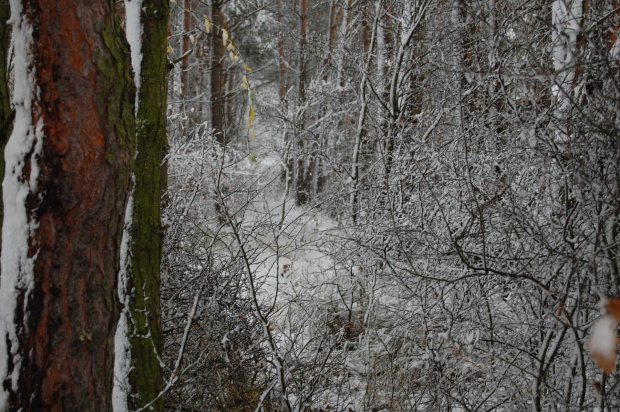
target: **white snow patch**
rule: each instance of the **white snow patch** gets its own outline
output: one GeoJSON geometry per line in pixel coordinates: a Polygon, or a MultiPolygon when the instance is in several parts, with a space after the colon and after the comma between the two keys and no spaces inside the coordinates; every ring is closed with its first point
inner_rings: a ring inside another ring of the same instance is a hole
{"type": "MultiPolygon", "coordinates": [[[[29,238],[32,231],[37,228],[37,223],[29,218],[25,203],[27,196],[35,192],[39,170],[36,159],[42,150],[43,132],[43,123],[41,119],[35,128],[33,124],[33,102],[36,92],[31,52],[32,38],[32,28],[23,14],[22,3],[18,0],[11,0],[12,16],[8,23],[13,25],[13,37],[15,57],[14,73],[15,79],[13,101],[16,110],[16,114],[13,131],[5,150],[6,167],[3,188],[4,211],[2,255],[2,277],[0,281],[0,356],[0,382],[9,379],[13,390],[17,389],[21,361],[17,333],[24,328],[28,316],[26,309],[28,298],[34,286],[34,276],[33,269],[36,256],[28,258],[29,238]],[[16,312],[20,310],[17,306],[17,298],[20,291],[25,293],[23,313],[24,317],[23,324],[17,326],[14,321],[16,312]],[[24,166],[29,162],[31,167],[30,174],[25,181],[23,177],[24,166]],[[13,363],[12,371],[9,371],[9,352],[13,363]]],[[[0,410],[7,410],[8,392],[0,385],[0,410]]]]}
{"type": "MultiPolygon", "coordinates": [[[[119,319],[115,336],[114,349],[115,358],[114,361],[114,383],[112,395],[112,406],[114,412],[127,412],[128,408],[127,399],[130,392],[129,375],[131,368],[131,348],[129,338],[129,298],[126,292],[128,281],[128,270],[130,263],[131,228],[133,213],[133,190],[127,202],[125,214],[120,255],[120,268],[118,276],[118,294],[122,307],[121,315],[119,319]]],[[[135,174],[132,178],[134,187],[135,187],[135,174]]]]}
{"type": "Polygon", "coordinates": [[[132,66],[134,73],[134,81],[137,89],[136,94],[136,106],[135,111],[138,112],[139,103],[138,94],[140,90],[141,81],[142,41],[141,37],[143,33],[141,22],[141,12],[143,0],[125,0],[126,20],[126,36],[130,46],[132,66]]]}

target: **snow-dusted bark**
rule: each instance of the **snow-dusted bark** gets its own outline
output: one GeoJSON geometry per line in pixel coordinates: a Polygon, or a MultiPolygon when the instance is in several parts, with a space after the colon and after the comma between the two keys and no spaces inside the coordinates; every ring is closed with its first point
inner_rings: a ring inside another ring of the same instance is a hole
{"type": "MultiPolygon", "coordinates": [[[[133,192],[128,201],[125,214],[123,232],[121,240],[120,261],[120,267],[118,275],[118,294],[121,307],[121,312],[115,335],[114,346],[114,383],[112,395],[112,406],[114,412],[125,412],[129,410],[128,403],[128,397],[133,393],[129,379],[129,375],[132,368],[131,363],[131,348],[130,339],[132,330],[131,315],[131,310],[128,287],[129,283],[129,277],[131,273],[131,257],[130,253],[132,242],[133,192]]],[[[135,175],[132,180],[135,186],[135,175]]]]}
{"type": "Polygon", "coordinates": [[[34,286],[34,260],[36,256],[29,255],[29,237],[38,224],[26,207],[27,198],[37,193],[38,159],[43,144],[42,119],[35,128],[33,121],[33,102],[36,92],[31,53],[33,28],[24,16],[20,0],[11,1],[13,34],[15,55],[15,90],[13,99],[16,109],[16,118],[12,134],[5,151],[6,175],[3,185],[4,214],[2,256],[2,276],[0,280],[0,367],[0,411],[9,409],[9,393],[19,391],[19,383],[22,364],[23,343],[17,338],[19,334],[27,333],[28,308],[25,304],[31,297],[34,286]],[[26,163],[31,164],[30,171],[24,171],[26,163]]]}
{"type": "Polygon", "coordinates": [[[51,410],[56,409],[97,410],[110,408],[113,338],[118,313],[115,288],[121,226],[129,182],[129,165],[133,152],[133,108],[135,87],[129,76],[129,57],[119,36],[120,30],[112,1],[100,0],[88,4],[62,1],[43,1],[35,7],[32,2],[15,0],[11,2],[15,50],[15,77],[14,102],[17,112],[14,130],[5,152],[7,170],[2,189],[6,212],[3,224],[0,335],[1,410],[51,410]]]}
{"type": "Polygon", "coordinates": [[[166,167],[162,163],[168,147],[166,129],[167,69],[167,41],[170,4],[168,0],[127,0],[125,4],[127,13],[127,37],[131,50],[134,78],[138,91],[136,98],[136,155],[134,161],[132,197],[126,213],[121,266],[119,274],[119,291],[123,308],[116,335],[116,371],[115,410],[147,408],[157,411],[163,410],[162,390],[164,385],[162,368],[163,340],[161,326],[160,287],[160,272],[163,231],[161,220],[162,199],[166,190],[166,167]]]}
{"type": "MultiPolygon", "coordinates": [[[[131,273],[131,264],[130,253],[132,241],[131,229],[133,216],[133,191],[128,201],[125,213],[124,224],[121,242],[120,265],[118,276],[118,294],[121,307],[121,311],[115,334],[114,347],[114,383],[112,395],[112,407],[114,412],[124,412],[129,410],[128,398],[133,393],[129,379],[131,368],[131,345],[130,340],[132,329],[130,300],[128,294],[129,277],[131,273]]],[[[134,81],[136,88],[135,111],[138,115],[140,102],[139,95],[141,79],[142,51],[142,37],[141,10],[143,0],[125,0],[126,36],[130,47],[131,59],[134,81]]],[[[135,187],[135,174],[131,180],[135,187]]]]}

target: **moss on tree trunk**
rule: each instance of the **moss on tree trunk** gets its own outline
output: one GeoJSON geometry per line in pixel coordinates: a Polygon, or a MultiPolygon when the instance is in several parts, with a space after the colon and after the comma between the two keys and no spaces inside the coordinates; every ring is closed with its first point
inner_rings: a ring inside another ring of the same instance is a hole
{"type": "MultiPolygon", "coordinates": [[[[144,406],[156,398],[163,388],[163,377],[158,356],[163,354],[163,339],[161,325],[160,290],[160,269],[163,235],[161,224],[161,201],[166,181],[166,172],[162,162],[167,149],[166,120],[167,86],[167,37],[170,11],[168,0],[145,0],[142,5],[141,21],[143,32],[140,88],[138,95],[139,104],[136,121],[137,154],[135,164],[134,206],[132,224],[132,256],[129,283],[131,309],[133,324],[131,340],[132,368],[129,377],[133,396],[129,397],[130,407],[137,408],[144,406]]],[[[159,398],[152,406],[157,411],[163,410],[163,398],[159,398]]]]}

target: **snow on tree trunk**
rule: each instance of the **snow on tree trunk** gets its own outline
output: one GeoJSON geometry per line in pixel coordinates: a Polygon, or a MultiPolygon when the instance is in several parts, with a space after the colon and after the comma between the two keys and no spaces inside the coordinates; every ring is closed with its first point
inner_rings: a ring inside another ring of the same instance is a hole
{"type": "Polygon", "coordinates": [[[127,18],[127,34],[131,49],[135,80],[138,90],[136,102],[136,137],[137,147],[134,170],[134,182],[131,202],[126,214],[123,246],[126,250],[119,275],[119,293],[125,306],[117,329],[118,354],[116,363],[119,367],[115,390],[118,410],[137,409],[149,405],[150,410],[163,410],[163,376],[161,366],[163,351],[163,339],[161,327],[160,286],[160,269],[163,237],[161,221],[161,199],[165,190],[166,174],[162,162],[167,149],[166,119],[167,83],[167,34],[170,10],[168,0],[133,0],[126,2],[127,18]],[[132,361],[127,369],[127,357],[132,361]],[[129,335],[123,338],[123,331],[129,335]]]}
{"type": "MultiPolygon", "coordinates": [[[[129,380],[129,376],[131,369],[131,360],[130,325],[129,320],[131,315],[130,310],[130,303],[128,292],[129,276],[131,268],[130,254],[131,240],[131,226],[133,215],[133,192],[127,203],[125,215],[123,232],[121,241],[120,260],[120,267],[118,277],[118,285],[117,289],[120,302],[122,306],[120,315],[115,334],[114,349],[115,360],[114,361],[114,378],[112,396],[112,407],[114,412],[124,412],[128,411],[128,397],[133,393],[129,380]]],[[[133,176],[133,181],[135,186],[135,176],[133,176]]]]}
{"type": "Polygon", "coordinates": [[[16,123],[6,150],[7,173],[2,187],[6,211],[3,227],[3,241],[0,328],[0,378],[2,385],[0,409],[49,410],[109,410],[111,406],[114,332],[118,317],[116,282],[124,210],[128,194],[134,139],[134,108],[135,86],[130,76],[129,57],[112,0],[100,0],[87,3],[59,0],[34,3],[13,0],[11,21],[15,35],[15,87],[14,102],[17,109],[16,123]]]}

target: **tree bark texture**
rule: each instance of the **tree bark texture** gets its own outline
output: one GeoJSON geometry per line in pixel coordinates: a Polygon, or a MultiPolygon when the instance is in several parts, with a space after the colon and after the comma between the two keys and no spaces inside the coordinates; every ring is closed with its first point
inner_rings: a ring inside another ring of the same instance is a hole
{"type": "MultiPolygon", "coordinates": [[[[10,25],[7,22],[10,16],[9,0],[0,0],[0,129],[0,182],[4,177],[5,163],[3,153],[12,129],[12,125],[14,117],[14,112],[11,105],[11,96],[9,88],[9,49],[11,33],[10,25]]],[[[0,197],[0,221],[3,221],[4,211],[2,201],[0,197]]],[[[0,232],[0,245],[1,243],[1,230],[0,232]]]]}
{"type": "Polygon", "coordinates": [[[298,114],[296,127],[298,158],[296,164],[295,178],[296,198],[297,205],[307,204],[310,200],[311,196],[311,187],[313,168],[312,159],[304,152],[308,142],[302,137],[306,126],[305,111],[304,107],[307,99],[306,92],[307,73],[306,68],[306,51],[308,27],[307,25],[308,7],[308,0],[300,0],[299,26],[300,34],[300,40],[298,60],[298,114]]]}
{"type": "Polygon", "coordinates": [[[224,109],[223,98],[225,61],[224,56],[225,50],[222,37],[224,26],[224,18],[222,12],[223,1],[212,1],[211,17],[214,28],[211,32],[211,51],[212,55],[211,64],[211,114],[212,128],[216,136],[217,141],[224,146],[226,142],[224,119],[224,109]]]}
{"type": "Polygon", "coordinates": [[[338,31],[339,25],[341,21],[343,13],[343,9],[338,7],[335,0],[332,0],[330,4],[330,14],[328,32],[329,33],[327,45],[327,53],[324,62],[325,69],[324,67],[325,72],[323,76],[323,81],[327,81],[329,77],[328,70],[332,66],[333,62],[333,52],[336,42],[338,35],[338,31]]]}
{"type": "MultiPolygon", "coordinates": [[[[163,389],[163,376],[158,356],[163,357],[163,339],[161,325],[160,282],[160,266],[162,254],[163,233],[161,223],[161,200],[166,188],[166,169],[162,164],[168,145],[166,132],[167,74],[167,34],[169,22],[170,10],[169,0],[143,0],[141,14],[142,36],[141,51],[142,55],[140,87],[138,93],[138,109],[136,117],[136,131],[137,151],[134,170],[135,180],[133,194],[132,242],[131,267],[127,293],[130,299],[132,326],[131,344],[132,364],[129,380],[134,397],[129,397],[130,407],[137,409],[151,402],[163,389]]],[[[163,411],[163,397],[151,405],[152,410],[163,411]]]]}
{"type": "MultiPolygon", "coordinates": [[[[2,383],[9,396],[8,410],[40,411],[45,410],[105,411],[111,409],[114,338],[119,311],[116,283],[124,210],[129,191],[131,166],[134,150],[134,113],[135,87],[130,74],[130,58],[112,0],[21,0],[13,3],[24,8],[13,24],[19,25],[26,21],[32,26],[31,69],[34,86],[31,114],[33,125],[42,127],[33,146],[43,144],[39,156],[24,155],[25,167],[16,169],[4,179],[29,182],[36,161],[39,172],[36,187],[25,200],[25,207],[31,230],[28,242],[28,256],[32,261],[32,283],[28,289],[15,285],[17,299],[14,320],[18,348],[11,348],[8,357],[8,376],[19,376],[16,386],[7,379],[2,383]]],[[[15,131],[10,140],[27,137],[15,131]]]]}

